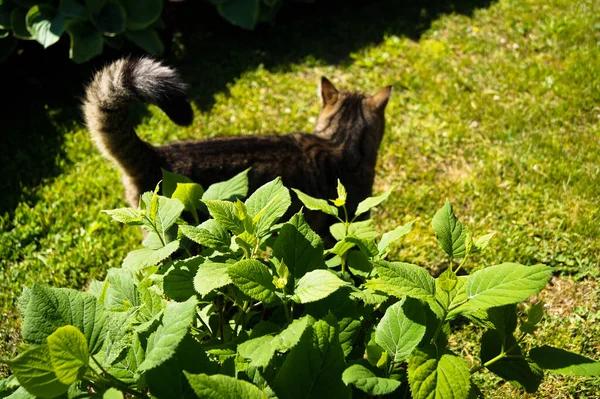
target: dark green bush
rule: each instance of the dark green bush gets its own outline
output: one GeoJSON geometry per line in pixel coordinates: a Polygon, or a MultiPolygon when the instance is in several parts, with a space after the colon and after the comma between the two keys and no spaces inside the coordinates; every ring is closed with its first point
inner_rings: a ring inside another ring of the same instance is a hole
{"type": "MultiPolygon", "coordinates": [[[[16,46],[18,40],[35,40],[46,48],[56,43],[66,33],[70,39],[70,58],[77,63],[85,62],[102,53],[104,45],[119,48],[125,39],[134,43],[146,52],[158,55],[163,54],[164,46],[156,30],[165,27],[161,17],[163,10],[163,0],[0,0],[0,62],[8,57],[16,46]]],[[[253,29],[259,22],[272,21],[282,4],[283,0],[209,0],[216,8],[219,14],[231,23],[246,29],[253,29]]]]}

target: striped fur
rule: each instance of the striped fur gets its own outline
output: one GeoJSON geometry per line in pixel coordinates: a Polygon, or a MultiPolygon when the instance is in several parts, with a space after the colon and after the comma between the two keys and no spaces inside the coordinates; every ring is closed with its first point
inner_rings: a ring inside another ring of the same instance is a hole
{"type": "MultiPolygon", "coordinates": [[[[161,177],[161,168],[185,175],[204,186],[227,179],[251,166],[249,177],[251,191],[280,175],[284,184],[320,198],[335,198],[338,178],[348,189],[348,210],[353,211],[361,200],[371,195],[378,149],[384,132],[384,111],[391,93],[391,87],[385,87],[372,96],[356,92],[338,91],[326,78],[322,78],[320,90],[323,105],[314,134],[298,133],[279,136],[242,136],[175,142],[155,147],[141,140],[128,120],[128,105],[133,102],[145,102],[157,105],[176,123],[183,125],[191,123],[193,118],[191,106],[186,99],[186,87],[175,71],[149,58],[133,59],[126,58],[109,65],[95,75],[87,90],[83,107],[87,126],[100,151],[117,165],[121,172],[128,202],[136,207],[141,193],[152,190],[161,177]]],[[[317,229],[325,228],[326,221],[315,214],[308,214],[309,222],[317,229]]]]}

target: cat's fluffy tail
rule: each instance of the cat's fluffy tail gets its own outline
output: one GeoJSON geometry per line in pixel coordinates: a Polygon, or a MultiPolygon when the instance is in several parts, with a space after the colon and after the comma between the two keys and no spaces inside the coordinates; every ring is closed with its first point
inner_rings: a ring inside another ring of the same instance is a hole
{"type": "Polygon", "coordinates": [[[128,202],[135,206],[140,193],[160,181],[160,169],[162,162],[158,154],[152,146],[138,138],[129,117],[129,104],[136,102],[143,102],[157,105],[178,125],[189,125],[193,119],[193,112],[186,95],[187,88],[176,71],[150,58],[145,57],[136,59],[130,58],[121,59],[105,67],[94,76],[86,91],[83,107],[86,124],[96,144],[102,153],[118,165],[122,173],[128,202]]]}

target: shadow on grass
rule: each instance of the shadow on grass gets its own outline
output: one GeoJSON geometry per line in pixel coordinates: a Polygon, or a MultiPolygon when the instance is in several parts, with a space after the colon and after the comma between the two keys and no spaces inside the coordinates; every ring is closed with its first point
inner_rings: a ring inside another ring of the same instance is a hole
{"type": "Polygon", "coordinates": [[[406,36],[416,41],[441,15],[454,13],[470,15],[477,9],[489,6],[493,0],[321,0],[308,4],[287,2],[278,15],[274,25],[262,24],[253,33],[233,27],[211,13],[204,2],[194,2],[187,0],[175,6],[167,16],[168,20],[173,20],[172,26],[181,27],[181,41],[176,44],[183,48],[183,55],[177,64],[186,80],[191,86],[193,100],[200,109],[209,110],[213,104],[214,94],[225,89],[226,85],[245,71],[261,65],[268,69],[286,70],[292,64],[302,62],[309,58],[324,64],[345,64],[351,62],[350,55],[366,46],[379,44],[387,35],[406,36]]]}
{"type": "MultiPolygon", "coordinates": [[[[311,4],[286,2],[273,26],[262,24],[253,32],[234,27],[215,14],[214,7],[207,2],[188,0],[180,3],[170,3],[165,12],[166,25],[180,28],[178,39],[166,45],[170,50],[168,57],[177,65],[185,79],[192,86],[191,98],[201,110],[208,110],[213,104],[214,94],[226,90],[226,85],[245,71],[261,65],[268,69],[288,69],[290,65],[310,58],[325,64],[343,64],[351,62],[350,54],[364,47],[380,43],[386,35],[406,36],[416,40],[428,29],[433,21],[442,15],[454,12],[469,15],[476,9],[489,6],[492,0],[380,0],[376,1],[354,0],[319,0],[311,4]]],[[[4,104],[0,109],[2,149],[0,153],[0,192],[4,193],[0,200],[0,215],[7,211],[11,213],[24,196],[34,198],[34,190],[44,179],[58,175],[63,167],[57,160],[63,155],[64,133],[74,126],[81,118],[79,106],[85,84],[100,66],[124,54],[140,52],[131,46],[120,52],[106,48],[104,54],[90,63],[78,67],[68,59],[68,40],[64,36],[60,42],[45,51],[36,42],[21,43],[22,51],[0,66],[3,81],[2,94],[4,104]]],[[[145,114],[142,109],[138,118],[145,114]]]]}

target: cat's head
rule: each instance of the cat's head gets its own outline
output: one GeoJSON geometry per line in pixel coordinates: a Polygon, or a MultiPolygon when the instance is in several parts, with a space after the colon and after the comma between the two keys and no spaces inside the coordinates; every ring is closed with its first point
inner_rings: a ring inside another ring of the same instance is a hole
{"type": "Polygon", "coordinates": [[[392,86],[386,86],[373,95],[358,92],[338,90],[327,78],[322,76],[319,90],[323,107],[318,117],[315,134],[321,137],[338,141],[351,142],[370,147],[376,152],[378,148],[385,128],[385,117],[384,112],[392,91],[392,86]]]}

